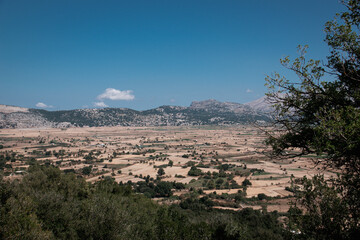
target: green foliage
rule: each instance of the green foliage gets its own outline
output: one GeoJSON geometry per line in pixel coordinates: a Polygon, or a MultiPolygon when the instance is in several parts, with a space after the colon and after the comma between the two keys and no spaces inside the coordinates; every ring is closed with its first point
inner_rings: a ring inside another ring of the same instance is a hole
{"type": "Polygon", "coordinates": [[[181,183],[173,182],[160,181],[152,182],[147,178],[146,181],[140,181],[133,185],[135,185],[134,191],[142,193],[149,198],[160,197],[168,197],[172,196],[172,189],[185,189],[185,185],[181,183]]]}
{"type": "Polygon", "coordinates": [[[165,175],[165,172],[163,168],[162,167],[158,169],[157,173],[160,177],[161,176],[165,175]]]}
{"type": "Polygon", "coordinates": [[[82,174],[86,175],[90,175],[90,174],[92,171],[92,166],[85,166],[87,167],[83,167],[81,171],[82,173],[82,174]]]}
{"type": "Polygon", "coordinates": [[[242,183],[242,186],[246,186],[244,187],[248,186],[252,185],[252,184],[249,179],[245,179],[242,183]]]}
{"type": "Polygon", "coordinates": [[[324,163],[329,167],[335,167],[341,172],[338,178],[331,181],[330,188],[324,179],[318,176],[311,180],[303,179],[298,183],[303,186],[303,191],[295,191],[297,198],[297,203],[307,210],[303,215],[292,215],[298,214],[300,210],[296,208],[291,209],[290,214],[292,220],[299,228],[302,233],[300,237],[318,239],[352,239],[356,236],[360,236],[360,183],[360,60],[360,34],[360,0],[343,0],[343,4],[347,7],[347,12],[341,13],[332,21],[327,22],[325,28],[326,36],[325,40],[331,49],[327,64],[323,66],[319,60],[305,60],[305,54],[308,46],[298,48],[301,56],[292,61],[287,57],[281,60],[282,64],[297,75],[298,80],[290,80],[276,73],[266,78],[269,89],[268,97],[276,108],[275,126],[280,126],[280,135],[269,135],[267,143],[272,146],[274,155],[278,156],[301,155],[315,154],[323,157],[315,159],[317,163],[324,163]],[[300,149],[300,153],[288,154],[291,149],[300,149]]]}
{"type": "Polygon", "coordinates": [[[171,160],[169,160],[168,165],[170,167],[174,166],[173,165],[173,161],[171,160]]]}
{"type": "Polygon", "coordinates": [[[259,200],[263,200],[268,199],[268,196],[266,194],[262,193],[261,193],[257,195],[257,197],[259,200]]]}
{"type": "Polygon", "coordinates": [[[213,180],[209,180],[207,183],[207,188],[210,189],[214,189],[216,186],[213,180]]]}
{"type": "Polygon", "coordinates": [[[232,167],[228,164],[221,164],[218,168],[220,169],[218,170],[221,170],[226,171],[230,169],[228,168],[232,167]]]}
{"type": "MultiPolygon", "coordinates": [[[[325,181],[323,175],[318,175],[309,180],[305,177],[296,181],[303,186],[303,190],[296,191],[297,201],[289,212],[290,212],[289,225],[293,230],[301,229],[302,234],[309,238],[318,239],[352,239],[354,233],[352,232],[354,222],[348,222],[348,216],[352,213],[349,210],[347,200],[342,198],[339,189],[333,186],[329,186],[329,181],[325,181]],[[305,210],[303,215],[301,208],[305,210]]],[[[334,178],[331,182],[335,183],[334,178]]]]}
{"type": "MultiPolygon", "coordinates": [[[[277,215],[265,214],[253,211],[235,212],[211,211],[212,201],[206,197],[198,199],[184,200],[183,208],[175,205],[170,207],[156,204],[142,195],[133,193],[130,185],[118,184],[109,177],[94,184],[87,183],[83,178],[78,178],[72,173],[65,174],[56,167],[33,165],[21,181],[6,182],[0,179],[0,239],[7,239],[155,239],[276,239],[282,239],[283,235],[282,229],[277,221],[277,215]]],[[[152,186],[156,192],[169,197],[171,188],[184,188],[181,184],[160,181],[152,186]]],[[[152,182],[145,182],[138,184],[139,188],[146,186],[151,187],[152,182]]]]}
{"type": "Polygon", "coordinates": [[[196,211],[208,209],[213,206],[214,206],[214,204],[208,197],[204,197],[200,198],[190,197],[191,198],[187,198],[180,203],[180,207],[184,209],[189,209],[196,210],[196,211]]]}
{"type": "Polygon", "coordinates": [[[188,173],[189,176],[200,176],[202,173],[201,169],[196,168],[198,167],[192,166],[188,173]]]}
{"type": "Polygon", "coordinates": [[[175,174],[175,177],[178,178],[187,178],[185,176],[177,174],[175,174]]]}
{"type": "Polygon", "coordinates": [[[7,161],[5,157],[5,155],[0,155],[0,170],[3,170],[5,166],[7,161]]]}
{"type": "Polygon", "coordinates": [[[172,191],[171,191],[173,187],[172,183],[168,182],[165,182],[161,181],[156,185],[155,189],[154,189],[156,193],[156,197],[170,197],[172,195],[172,191]]]}
{"type": "Polygon", "coordinates": [[[288,148],[300,148],[303,154],[314,153],[318,155],[325,154],[330,163],[338,167],[344,166],[349,171],[357,171],[360,167],[359,163],[360,135],[360,92],[359,83],[360,79],[359,38],[357,31],[360,23],[358,15],[359,1],[344,1],[350,11],[340,15],[342,24],[337,21],[331,21],[326,24],[327,42],[332,49],[331,54],[328,58],[327,70],[335,73],[333,77],[327,75],[328,81],[323,81],[325,70],[319,61],[305,59],[306,48],[299,47],[300,56],[291,63],[288,57],[282,60],[282,64],[297,74],[300,80],[289,80],[276,74],[272,77],[268,76],[267,80],[270,91],[267,95],[277,108],[278,117],[276,123],[287,129],[280,137],[270,136],[268,142],[273,148],[275,154],[284,154],[288,148]]]}

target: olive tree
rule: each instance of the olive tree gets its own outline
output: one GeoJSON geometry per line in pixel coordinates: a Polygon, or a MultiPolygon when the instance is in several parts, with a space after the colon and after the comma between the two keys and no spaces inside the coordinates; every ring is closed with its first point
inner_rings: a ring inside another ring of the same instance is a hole
{"type": "Polygon", "coordinates": [[[348,11],[336,15],[335,19],[326,23],[325,28],[326,35],[325,40],[331,50],[325,65],[319,60],[307,60],[305,56],[308,46],[298,48],[300,56],[292,61],[288,56],[281,60],[282,65],[294,72],[298,76],[294,79],[289,79],[277,73],[266,77],[267,85],[270,90],[267,94],[269,101],[275,106],[274,123],[277,130],[275,134],[269,132],[267,142],[272,148],[273,155],[286,157],[312,154],[319,156],[315,162],[322,166],[335,168],[339,174],[337,178],[327,180],[320,176],[310,179],[305,178],[296,180],[304,190],[296,192],[297,202],[303,207],[297,208],[297,204],[290,210],[290,223],[299,229],[302,237],[320,239],[350,239],[360,234],[360,131],[360,27],[360,0],[347,0],[342,2],[348,11]],[[300,209],[305,209],[304,213],[299,215],[300,209]]]}

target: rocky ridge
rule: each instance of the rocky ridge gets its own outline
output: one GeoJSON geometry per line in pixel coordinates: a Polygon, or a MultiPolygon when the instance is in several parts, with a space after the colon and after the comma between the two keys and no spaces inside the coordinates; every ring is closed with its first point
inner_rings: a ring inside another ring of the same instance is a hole
{"type": "Polygon", "coordinates": [[[75,126],[75,127],[92,126],[171,126],[194,125],[209,125],[207,124],[223,125],[247,123],[257,121],[270,121],[269,111],[271,108],[264,97],[251,103],[244,104],[228,102],[221,102],[213,99],[202,101],[195,101],[191,103],[190,107],[172,106],[161,106],[157,108],[143,111],[138,111],[125,108],[80,109],[61,111],[49,111],[37,109],[30,109],[4,105],[0,105],[0,128],[35,128],[50,127],[61,128],[75,126]]]}

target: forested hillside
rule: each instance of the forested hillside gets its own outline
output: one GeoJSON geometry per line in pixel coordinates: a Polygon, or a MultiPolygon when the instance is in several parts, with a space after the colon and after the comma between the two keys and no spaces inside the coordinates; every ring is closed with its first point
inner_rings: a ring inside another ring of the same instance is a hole
{"type": "Polygon", "coordinates": [[[239,212],[219,210],[207,208],[205,202],[194,199],[189,201],[185,204],[165,206],[156,204],[141,194],[135,194],[129,185],[116,184],[110,177],[94,184],[86,183],[84,179],[71,173],[65,174],[57,168],[52,166],[41,166],[34,164],[29,169],[29,173],[21,181],[7,182],[1,179],[0,186],[0,239],[165,239],[284,239],[289,233],[285,231],[277,220],[279,216],[277,213],[264,213],[250,209],[245,209],[239,212]]]}

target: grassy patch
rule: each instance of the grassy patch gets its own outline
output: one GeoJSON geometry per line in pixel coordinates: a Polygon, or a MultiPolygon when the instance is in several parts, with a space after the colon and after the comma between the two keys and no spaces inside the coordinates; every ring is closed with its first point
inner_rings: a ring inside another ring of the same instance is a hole
{"type": "Polygon", "coordinates": [[[250,169],[245,169],[242,167],[237,167],[229,169],[231,171],[236,175],[241,176],[249,176],[251,172],[250,173],[250,169]]]}
{"type": "Polygon", "coordinates": [[[272,173],[267,172],[255,172],[254,171],[253,176],[269,175],[272,173]]]}
{"type": "Polygon", "coordinates": [[[255,159],[246,158],[248,159],[242,159],[239,161],[247,164],[258,164],[262,163],[262,162],[258,160],[257,162],[255,159]]]}
{"type": "Polygon", "coordinates": [[[199,188],[203,186],[202,185],[204,181],[204,179],[198,179],[194,181],[195,180],[193,180],[189,182],[191,183],[187,184],[187,188],[191,188],[191,187],[195,188],[199,188]]]}
{"type": "Polygon", "coordinates": [[[303,171],[306,169],[298,168],[290,168],[286,170],[290,171],[303,171]]]}
{"type": "Polygon", "coordinates": [[[277,180],[285,178],[289,178],[289,176],[285,175],[281,176],[278,176],[274,177],[270,176],[270,177],[258,179],[261,180],[277,180]]]}
{"type": "Polygon", "coordinates": [[[304,156],[299,156],[302,158],[312,158],[323,159],[327,157],[326,155],[306,155],[304,156]]]}
{"type": "Polygon", "coordinates": [[[132,164],[107,164],[107,167],[110,168],[119,169],[124,168],[131,165],[132,164]]]}

